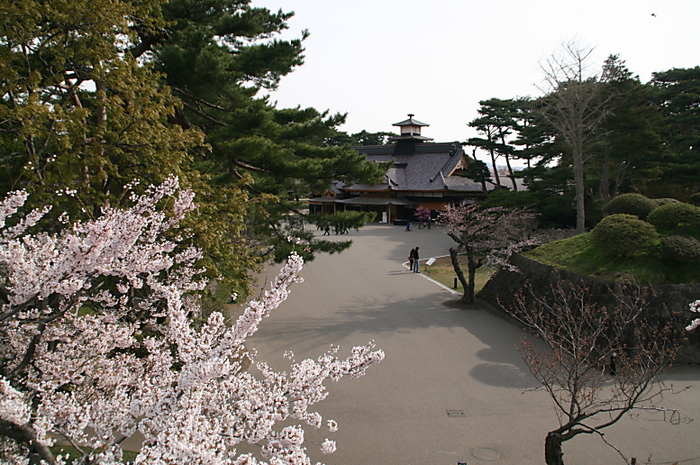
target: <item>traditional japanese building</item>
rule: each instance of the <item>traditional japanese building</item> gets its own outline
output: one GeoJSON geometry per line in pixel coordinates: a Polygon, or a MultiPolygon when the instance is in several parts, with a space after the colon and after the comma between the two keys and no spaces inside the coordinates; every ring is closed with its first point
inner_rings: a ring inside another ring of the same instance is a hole
{"type": "Polygon", "coordinates": [[[385,145],[363,146],[354,147],[358,152],[366,155],[368,159],[378,162],[394,161],[386,175],[383,183],[375,185],[345,185],[341,183],[334,183],[333,188],[323,196],[310,199],[310,207],[312,212],[332,213],[344,210],[373,211],[378,213],[377,221],[388,222],[413,219],[414,210],[419,207],[426,208],[436,211],[445,211],[448,204],[461,202],[465,200],[480,200],[485,198],[487,194],[482,185],[461,175],[467,167],[471,160],[464,152],[459,142],[435,143],[432,139],[421,135],[421,129],[430,125],[415,120],[413,114],[409,114],[407,119],[392,125],[400,128],[400,135],[389,138],[393,143],[385,145]]]}

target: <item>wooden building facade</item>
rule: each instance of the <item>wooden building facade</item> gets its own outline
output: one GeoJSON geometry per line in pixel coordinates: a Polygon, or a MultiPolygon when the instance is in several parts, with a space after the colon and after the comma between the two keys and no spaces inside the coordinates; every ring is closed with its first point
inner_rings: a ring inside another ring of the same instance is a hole
{"type": "Polygon", "coordinates": [[[386,145],[358,146],[353,148],[375,162],[393,162],[386,175],[383,183],[369,186],[360,184],[348,185],[338,182],[324,195],[310,199],[310,212],[333,214],[344,210],[371,211],[377,213],[377,222],[394,222],[398,220],[412,220],[414,210],[419,207],[443,212],[448,204],[485,199],[487,193],[481,184],[461,176],[471,161],[466,155],[459,142],[437,143],[421,135],[421,129],[429,125],[416,120],[409,114],[407,119],[393,125],[400,127],[400,135],[389,138],[391,143],[386,145]]]}

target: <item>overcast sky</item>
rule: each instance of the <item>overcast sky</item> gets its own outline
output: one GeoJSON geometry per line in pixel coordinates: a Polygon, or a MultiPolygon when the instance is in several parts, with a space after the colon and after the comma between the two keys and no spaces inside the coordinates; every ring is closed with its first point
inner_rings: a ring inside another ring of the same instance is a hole
{"type": "Polygon", "coordinates": [[[353,133],[366,129],[371,132],[398,130],[391,124],[404,120],[409,112],[429,125],[422,133],[438,142],[463,141],[476,134],[466,124],[476,117],[479,101],[495,97],[504,99],[539,95],[543,74],[539,64],[561,49],[561,43],[574,39],[587,48],[595,47],[592,72],[598,71],[607,56],[616,53],[643,82],[649,82],[653,72],[700,66],[700,0],[591,0],[574,2],[561,0],[253,0],[253,5],[295,12],[284,38],[299,37],[304,28],[311,34],[305,43],[305,64],[283,79],[272,97],[279,108],[301,106],[349,114],[342,130],[353,133]]]}

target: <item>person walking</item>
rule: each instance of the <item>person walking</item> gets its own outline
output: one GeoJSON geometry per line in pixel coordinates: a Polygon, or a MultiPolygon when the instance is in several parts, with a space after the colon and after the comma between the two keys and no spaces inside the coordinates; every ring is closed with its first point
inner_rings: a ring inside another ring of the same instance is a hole
{"type": "Polygon", "coordinates": [[[415,273],[419,273],[419,247],[415,247],[411,252],[413,256],[412,266],[414,274],[415,273]]]}

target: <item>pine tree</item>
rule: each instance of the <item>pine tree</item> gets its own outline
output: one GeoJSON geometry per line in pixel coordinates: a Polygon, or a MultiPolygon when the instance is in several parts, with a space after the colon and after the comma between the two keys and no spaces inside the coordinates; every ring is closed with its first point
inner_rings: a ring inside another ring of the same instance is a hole
{"type": "Polygon", "coordinates": [[[643,191],[648,184],[660,178],[665,151],[658,129],[663,125],[662,116],[657,107],[649,105],[649,88],[641,84],[638,78],[629,71],[624,62],[616,55],[611,55],[604,64],[601,80],[608,88],[607,92],[610,96],[609,110],[598,131],[601,135],[601,141],[598,145],[596,160],[591,163],[590,177],[600,179],[600,195],[603,206],[618,193],[627,192],[643,191]]]}
{"type": "Polygon", "coordinates": [[[654,73],[653,78],[649,84],[652,89],[652,102],[660,108],[666,120],[662,135],[665,139],[672,152],[673,156],[664,160],[664,179],[677,186],[674,192],[679,198],[684,197],[700,190],[700,185],[697,174],[700,170],[700,67],[683,69],[675,68],[667,71],[654,73]]]}
{"type": "Polygon", "coordinates": [[[251,198],[247,228],[265,250],[281,257],[287,256],[278,250],[285,247],[290,233],[307,241],[305,259],[310,259],[314,251],[326,250],[335,251],[350,244],[320,243],[304,232],[296,218],[303,212],[299,201],[313,192],[323,192],[336,180],[352,183],[357,181],[378,182],[384,172],[383,166],[370,162],[347,145],[330,143],[339,135],[337,127],[345,121],[345,115],[322,112],[312,108],[277,109],[264,92],[276,88],[282,78],[303,63],[303,42],[306,32],[298,39],[280,40],[277,36],[288,27],[286,23],[293,13],[274,13],[265,8],[252,7],[249,0],[213,0],[209,1],[175,0],[162,5],[164,17],[168,25],[164,32],[147,30],[141,34],[141,43],[133,49],[135,54],[152,60],[176,95],[182,100],[182,107],[175,110],[173,121],[185,128],[198,127],[206,134],[206,148],[195,155],[198,169],[207,175],[214,190],[235,185],[245,188],[251,198]]]}

